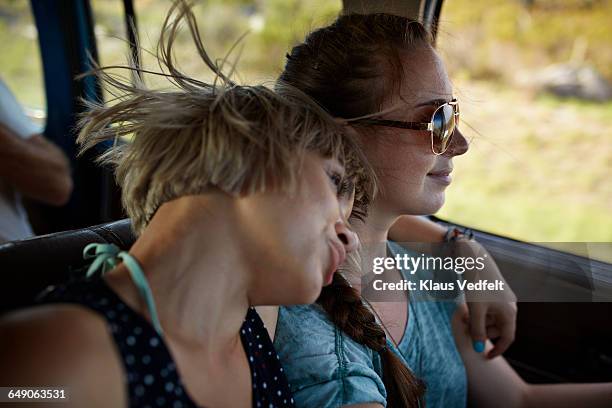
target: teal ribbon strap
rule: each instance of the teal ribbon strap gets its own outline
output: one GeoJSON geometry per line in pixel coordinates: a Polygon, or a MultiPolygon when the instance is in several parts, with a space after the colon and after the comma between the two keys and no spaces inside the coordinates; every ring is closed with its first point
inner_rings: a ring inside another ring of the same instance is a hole
{"type": "Polygon", "coordinates": [[[101,274],[104,274],[117,266],[117,256],[121,251],[115,244],[105,244],[93,243],[88,245],[84,248],[83,255],[83,259],[88,260],[94,258],[87,271],[86,277],[89,278],[94,275],[97,271],[101,269],[101,274]]]}
{"type": "Polygon", "coordinates": [[[163,337],[163,332],[156,308],[151,289],[140,265],[135,258],[126,251],[121,251],[115,244],[107,244],[93,243],[88,245],[84,248],[83,255],[85,260],[94,258],[87,272],[87,279],[99,272],[103,275],[117,266],[120,260],[124,263],[130,274],[131,278],[145,302],[150,315],[153,327],[159,335],[163,337]]]}
{"type": "Polygon", "coordinates": [[[163,331],[158,316],[151,289],[145,276],[137,260],[127,252],[123,251],[116,256],[121,259],[122,259],[127,268],[134,283],[137,287],[141,295],[144,299],[148,308],[153,326],[159,335],[163,337],[163,331]]]}

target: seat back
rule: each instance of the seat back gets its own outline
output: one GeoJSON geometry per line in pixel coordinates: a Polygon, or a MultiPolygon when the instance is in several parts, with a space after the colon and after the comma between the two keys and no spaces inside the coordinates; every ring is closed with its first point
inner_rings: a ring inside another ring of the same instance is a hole
{"type": "Polygon", "coordinates": [[[0,314],[10,310],[32,304],[38,294],[48,286],[66,281],[74,277],[83,276],[89,261],[83,260],[83,250],[86,245],[92,243],[112,243],[123,249],[129,249],[135,240],[129,218],[118,221],[76,230],[55,233],[24,240],[5,243],[0,245],[0,314]]]}

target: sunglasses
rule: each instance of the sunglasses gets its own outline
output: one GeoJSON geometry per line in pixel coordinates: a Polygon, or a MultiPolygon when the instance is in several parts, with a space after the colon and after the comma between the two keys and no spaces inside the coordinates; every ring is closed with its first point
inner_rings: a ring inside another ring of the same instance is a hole
{"type": "Polygon", "coordinates": [[[449,146],[455,130],[459,122],[459,108],[457,98],[438,106],[433,113],[430,122],[410,122],[367,118],[350,121],[353,124],[359,124],[381,126],[415,130],[430,130],[432,150],[435,155],[440,155],[445,153],[449,146]]]}

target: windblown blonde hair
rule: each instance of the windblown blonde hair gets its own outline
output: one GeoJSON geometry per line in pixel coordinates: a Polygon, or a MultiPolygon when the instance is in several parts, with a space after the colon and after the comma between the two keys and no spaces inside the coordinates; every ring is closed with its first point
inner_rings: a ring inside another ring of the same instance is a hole
{"type": "Polygon", "coordinates": [[[130,81],[109,73],[108,69],[116,66],[93,69],[107,88],[120,91],[113,106],[89,103],[90,109],[80,121],[80,133],[77,140],[82,152],[104,141],[113,141],[113,146],[100,156],[99,162],[114,166],[116,179],[122,190],[122,202],[137,235],[141,233],[159,206],[180,196],[200,194],[212,188],[237,196],[260,192],[270,188],[292,189],[305,152],[314,152],[326,157],[336,158],[342,163],[362,163],[363,158],[354,142],[328,114],[303,93],[290,86],[279,84],[275,92],[263,86],[240,86],[231,81],[210,58],[204,49],[190,5],[183,0],[174,2],[164,22],[156,52],[162,72],[156,73],[131,66],[122,67],[134,74],[130,81]],[[180,24],[186,22],[201,59],[216,75],[215,83],[209,84],[180,73],[174,62],[172,50],[180,24]],[[141,78],[146,74],[164,75],[174,86],[172,91],[150,90],[141,78]],[[120,142],[119,137],[129,135],[132,142],[120,142]]]}

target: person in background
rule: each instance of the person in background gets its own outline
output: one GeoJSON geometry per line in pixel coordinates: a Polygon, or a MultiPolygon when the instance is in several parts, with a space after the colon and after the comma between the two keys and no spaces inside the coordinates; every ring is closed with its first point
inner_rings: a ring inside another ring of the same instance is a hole
{"type": "Polygon", "coordinates": [[[22,195],[49,205],[62,206],[69,200],[73,188],[68,158],[58,147],[43,137],[39,130],[25,115],[21,106],[5,83],[0,78],[0,243],[27,238],[34,235],[25,210],[22,204],[22,195]]]}

